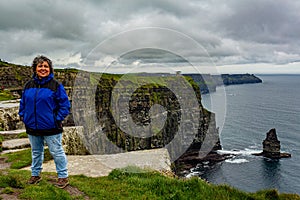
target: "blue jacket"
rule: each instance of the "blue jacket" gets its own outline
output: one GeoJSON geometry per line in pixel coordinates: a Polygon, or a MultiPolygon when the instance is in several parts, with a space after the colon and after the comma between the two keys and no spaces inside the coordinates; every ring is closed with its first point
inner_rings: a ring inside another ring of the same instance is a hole
{"type": "Polygon", "coordinates": [[[27,134],[36,135],[54,135],[60,133],[63,131],[61,123],[64,119],[69,113],[70,107],[70,103],[68,97],[64,88],[62,84],[58,83],[54,78],[54,74],[52,72],[49,76],[42,79],[38,79],[35,75],[32,80],[28,81],[25,85],[20,103],[19,114],[25,125],[27,134]]]}

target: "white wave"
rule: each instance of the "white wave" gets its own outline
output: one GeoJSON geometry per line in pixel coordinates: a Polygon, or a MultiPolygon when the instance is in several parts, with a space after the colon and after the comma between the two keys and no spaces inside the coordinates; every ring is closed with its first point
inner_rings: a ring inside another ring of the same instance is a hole
{"type": "Polygon", "coordinates": [[[187,178],[189,178],[202,175],[203,173],[195,171],[194,171],[190,173],[185,176],[187,178]]]}
{"type": "Polygon", "coordinates": [[[256,144],[254,145],[249,146],[249,148],[254,149],[256,149],[260,147],[256,144]]]}
{"type": "Polygon", "coordinates": [[[207,161],[203,162],[204,165],[208,165],[209,163],[209,161],[207,161]]]}
{"type": "Polygon", "coordinates": [[[223,154],[239,155],[241,155],[248,156],[254,154],[262,152],[260,151],[262,150],[258,150],[248,149],[247,148],[243,150],[218,150],[217,152],[222,155],[223,154]]]}
{"type": "Polygon", "coordinates": [[[229,160],[225,160],[225,162],[236,164],[244,163],[249,162],[247,159],[227,159],[229,160]]]}

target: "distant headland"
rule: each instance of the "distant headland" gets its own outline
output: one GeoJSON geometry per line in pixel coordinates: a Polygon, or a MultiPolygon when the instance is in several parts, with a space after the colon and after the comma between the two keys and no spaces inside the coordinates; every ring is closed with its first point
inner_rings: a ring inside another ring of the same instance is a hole
{"type": "Polygon", "coordinates": [[[262,83],[262,80],[253,74],[249,74],[247,73],[245,74],[223,74],[219,75],[203,74],[183,74],[184,76],[188,76],[192,78],[199,86],[200,88],[201,94],[205,94],[216,91],[216,87],[222,85],[228,85],[243,84],[262,83]]]}

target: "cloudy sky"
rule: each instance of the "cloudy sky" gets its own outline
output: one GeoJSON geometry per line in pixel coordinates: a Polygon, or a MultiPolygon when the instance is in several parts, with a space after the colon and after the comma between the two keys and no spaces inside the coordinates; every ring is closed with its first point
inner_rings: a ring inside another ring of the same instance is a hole
{"type": "Polygon", "coordinates": [[[149,1],[133,0],[119,1],[115,0],[105,1],[89,0],[91,1],[51,0],[38,1],[34,0],[10,0],[0,2],[0,59],[19,64],[30,65],[34,57],[39,54],[44,54],[52,59],[56,67],[80,67],[88,65],[96,67],[101,65],[116,69],[122,72],[122,67],[129,65],[148,68],[159,71],[154,66],[172,65],[174,70],[179,70],[183,72],[191,72],[191,65],[195,68],[202,66],[210,67],[214,65],[220,72],[237,73],[300,73],[300,1],[288,0],[283,1],[261,0],[193,0],[178,1],[168,0],[153,0],[149,1]]]}

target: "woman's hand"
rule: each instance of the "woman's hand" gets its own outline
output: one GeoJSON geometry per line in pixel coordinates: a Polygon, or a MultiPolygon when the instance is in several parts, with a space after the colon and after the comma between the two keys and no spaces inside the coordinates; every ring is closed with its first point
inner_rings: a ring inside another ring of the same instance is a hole
{"type": "Polygon", "coordinates": [[[57,121],[57,124],[58,128],[63,128],[62,121],[57,121]]]}

